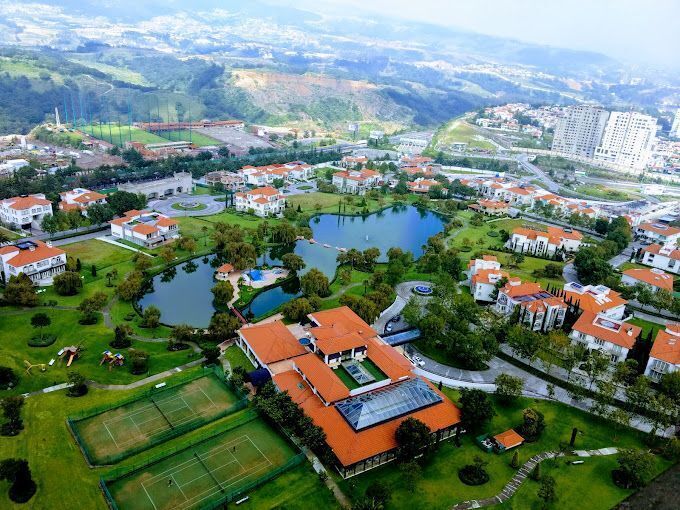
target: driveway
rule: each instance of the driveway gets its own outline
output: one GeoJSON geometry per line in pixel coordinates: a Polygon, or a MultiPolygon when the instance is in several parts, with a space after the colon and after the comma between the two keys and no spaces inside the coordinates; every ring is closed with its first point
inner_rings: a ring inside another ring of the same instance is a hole
{"type": "MultiPolygon", "coordinates": [[[[422,281],[407,281],[396,285],[395,290],[397,296],[394,301],[388,308],[384,310],[376,321],[372,326],[379,334],[383,334],[388,323],[392,318],[400,313],[410,298],[415,295],[411,290],[418,285],[423,285],[432,286],[432,282],[422,281]]],[[[406,329],[404,321],[400,321],[394,328],[394,331],[398,331],[401,326],[405,326],[401,329],[406,329]]],[[[428,298],[420,296],[424,299],[428,298]]]]}
{"type": "Polygon", "coordinates": [[[206,216],[219,213],[225,209],[225,202],[215,201],[216,198],[224,198],[224,195],[217,196],[203,195],[195,195],[181,194],[179,195],[170,197],[164,200],[151,200],[148,204],[148,208],[153,209],[161,213],[171,217],[194,216],[206,216]],[[181,210],[173,208],[173,204],[183,203],[181,202],[191,202],[201,204],[207,206],[199,210],[181,210]]]}

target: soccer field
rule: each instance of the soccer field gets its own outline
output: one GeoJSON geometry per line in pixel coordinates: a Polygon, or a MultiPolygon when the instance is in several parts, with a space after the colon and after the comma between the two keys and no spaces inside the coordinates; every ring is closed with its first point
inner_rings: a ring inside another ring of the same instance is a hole
{"type": "Polygon", "coordinates": [[[247,485],[285,465],[295,457],[296,453],[291,446],[265,423],[258,418],[173,454],[153,464],[146,466],[112,482],[106,482],[107,489],[120,510],[168,510],[173,509],[190,510],[202,508],[225,498],[232,497],[247,485]]]}
{"type": "Polygon", "coordinates": [[[92,465],[112,463],[149,447],[167,437],[172,437],[225,415],[237,401],[237,397],[215,375],[200,378],[176,387],[150,394],[142,398],[96,415],[73,422],[73,427],[82,440],[83,448],[92,465]]]}
{"type": "Polygon", "coordinates": [[[120,147],[124,146],[125,142],[130,140],[146,144],[149,143],[166,143],[171,141],[167,139],[150,132],[134,127],[128,127],[128,125],[120,125],[112,123],[113,124],[96,124],[84,126],[78,129],[94,137],[111,143],[120,147]]]}

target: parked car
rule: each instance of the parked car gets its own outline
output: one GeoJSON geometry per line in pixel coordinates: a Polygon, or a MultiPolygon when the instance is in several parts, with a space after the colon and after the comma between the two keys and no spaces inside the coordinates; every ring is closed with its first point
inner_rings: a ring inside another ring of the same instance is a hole
{"type": "Polygon", "coordinates": [[[424,367],[425,363],[419,356],[415,355],[414,355],[412,359],[415,364],[422,367],[423,365],[424,367]]]}
{"type": "Polygon", "coordinates": [[[391,323],[388,323],[386,327],[385,328],[385,332],[388,333],[392,331],[393,327],[391,323]]]}

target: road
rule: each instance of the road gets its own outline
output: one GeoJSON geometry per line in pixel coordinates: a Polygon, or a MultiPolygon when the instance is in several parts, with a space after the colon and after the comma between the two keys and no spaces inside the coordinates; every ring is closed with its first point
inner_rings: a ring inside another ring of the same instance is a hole
{"type": "MultiPolygon", "coordinates": [[[[386,309],[382,313],[372,326],[381,335],[385,332],[385,328],[390,320],[401,312],[408,301],[414,295],[412,290],[415,286],[420,285],[432,286],[432,282],[422,281],[409,281],[398,284],[395,289],[397,295],[394,302],[386,309]]],[[[403,320],[395,325],[394,331],[407,328],[407,324],[403,320]]],[[[425,296],[421,299],[427,299],[425,296]]]]}
{"type": "Polygon", "coordinates": [[[206,216],[219,213],[225,209],[225,202],[215,200],[218,198],[224,199],[224,195],[217,196],[180,194],[180,195],[169,197],[163,200],[151,200],[148,204],[148,209],[152,209],[171,217],[198,216],[206,216]],[[195,203],[205,205],[205,208],[194,210],[181,210],[173,208],[174,204],[184,203],[195,203]]]}

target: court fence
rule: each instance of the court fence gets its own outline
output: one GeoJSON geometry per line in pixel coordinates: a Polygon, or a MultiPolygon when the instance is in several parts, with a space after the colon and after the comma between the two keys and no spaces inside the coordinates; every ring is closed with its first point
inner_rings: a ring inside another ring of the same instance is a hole
{"type": "MultiPolygon", "coordinates": [[[[109,490],[108,486],[119,480],[133,475],[140,471],[146,471],[152,466],[180,453],[196,448],[197,446],[225,433],[259,418],[259,413],[251,409],[240,416],[230,421],[226,427],[207,432],[196,438],[188,445],[177,446],[171,449],[166,449],[128,466],[121,466],[113,469],[100,478],[100,487],[108,506],[112,510],[120,510],[109,490]]],[[[285,472],[303,463],[306,459],[306,455],[296,448],[297,454],[283,464],[258,478],[230,492],[224,493],[221,498],[212,503],[201,506],[201,510],[213,510],[225,504],[241,498],[248,492],[264,484],[285,472]]]]}
{"type": "Polygon", "coordinates": [[[157,389],[153,386],[144,392],[119,402],[114,406],[100,406],[74,416],[69,416],[66,421],[69,429],[90,467],[110,465],[115,464],[124,459],[208,424],[226,416],[237,412],[247,407],[248,403],[247,397],[240,389],[233,386],[218,366],[204,367],[202,371],[188,379],[157,389]],[[201,378],[212,375],[216,377],[235,394],[238,399],[235,403],[217,414],[209,417],[202,417],[198,416],[187,422],[150,437],[149,441],[134,447],[118,452],[107,455],[95,455],[88,446],[87,442],[82,436],[78,428],[78,423],[84,420],[93,418],[108,411],[114,410],[129,404],[147,399],[188,384],[201,378]]]}

